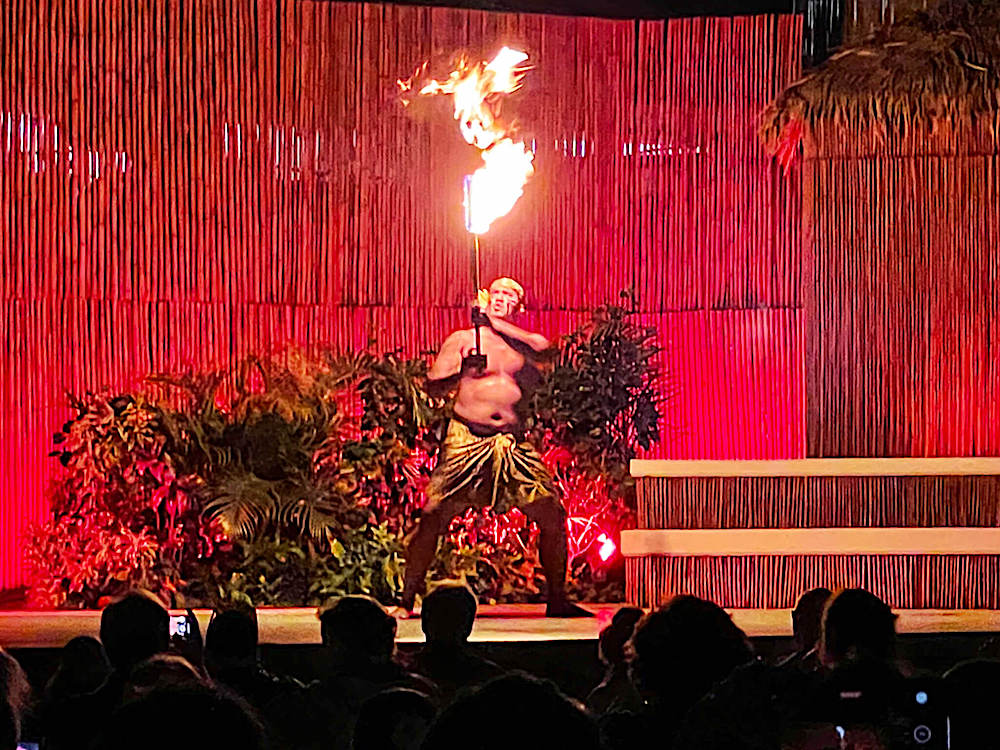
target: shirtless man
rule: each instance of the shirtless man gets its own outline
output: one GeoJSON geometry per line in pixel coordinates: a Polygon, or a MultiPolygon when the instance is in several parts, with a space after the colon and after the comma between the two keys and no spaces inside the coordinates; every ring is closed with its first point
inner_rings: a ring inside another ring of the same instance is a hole
{"type": "Polygon", "coordinates": [[[551,476],[531,444],[523,440],[521,412],[540,378],[534,360],[551,345],[547,337],[518,328],[510,319],[523,309],[523,288],[510,278],[499,278],[490,286],[488,306],[476,310],[481,324],[481,356],[477,360],[475,328],[456,331],[446,339],[426,378],[429,392],[443,395],[457,386],[454,413],[440,457],[427,488],[427,501],[417,528],[407,547],[405,585],[400,607],[411,612],[417,595],[423,592],[425,574],[433,558],[439,536],[447,531],[450,521],[469,507],[492,506],[501,513],[517,506],[540,530],[540,558],[548,584],[547,616],[585,616],[590,614],[568,602],[564,591],[567,560],[566,513],[554,489],[551,476]]]}

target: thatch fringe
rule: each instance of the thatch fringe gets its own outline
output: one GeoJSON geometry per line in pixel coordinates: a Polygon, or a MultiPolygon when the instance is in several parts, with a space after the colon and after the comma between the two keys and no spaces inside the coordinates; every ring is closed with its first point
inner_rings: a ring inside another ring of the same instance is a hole
{"type": "Polygon", "coordinates": [[[978,121],[992,119],[1000,109],[1000,0],[946,0],[930,10],[921,11],[877,30],[860,45],[841,51],[804,78],[785,89],[761,115],[760,134],[769,151],[788,163],[804,137],[821,125],[845,126],[856,133],[869,128],[879,133],[896,132],[905,137],[913,128],[935,130],[944,125],[957,129],[974,126],[978,121]]]}

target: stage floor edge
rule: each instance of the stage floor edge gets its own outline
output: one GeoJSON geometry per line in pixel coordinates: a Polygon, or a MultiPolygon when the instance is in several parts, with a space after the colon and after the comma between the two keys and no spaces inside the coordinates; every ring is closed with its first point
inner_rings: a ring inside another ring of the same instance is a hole
{"type": "MultiPolygon", "coordinates": [[[[544,617],[544,605],[481,605],[471,639],[477,642],[534,642],[594,640],[620,605],[616,604],[585,605],[595,616],[591,618],[552,619],[544,617]]],[[[59,648],[75,635],[98,635],[100,620],[99,611],[50,611],[19,610],[0,612],[0,646],[8,648],[59,648]]],[[[898,610],[898,632],[919,634],[1000,632],[1000,610],[898,610]]],[[[307,645],[320,643],[319,625],[315,609],[306,608],[260,609],[258,613],[261,643],[276,645],[307,645]]],[[[729,609],[737,624],[751,637],[786,637],[791,635],[790,610],[763,610],[729,609]]],[[[400,620],[397,640],[403,644],[423,641],[419,619],[400,620]]],[[[209,610],[196,610],[204,634],[210,614],[209,610]]]]}

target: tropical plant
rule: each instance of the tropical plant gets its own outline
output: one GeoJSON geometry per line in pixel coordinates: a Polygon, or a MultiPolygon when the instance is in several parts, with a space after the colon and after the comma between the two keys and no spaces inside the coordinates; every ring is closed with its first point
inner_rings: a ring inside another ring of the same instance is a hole
{"type": "Polygon", "coordinates": [[[337,597],[352,594],[365,594],[383,601],[392,601],[401,591],[403,564],[402,547],[397,536],[382,526],[366,525],[362,528],[347,530],[331,541],[329,549],[320,551],[300,538],[264,537],[240,543],[235,565],[224,571],[213,571],[210,577],[202,582],[201,597],[211,603],[243,603],[258,606],[321,606],[337,597]]]}
{"type": "Polygon", "coordinates": [[[183,586],[183,573],[192,558],[212,554],[220,536],[218,528],[202,521],[194,493],[198,478],[178,471],[167,448],[160,408],[143,394],[129,395],[89,394],[70,401],[75,414],[53,438],[63,471],[49,491],[53,515],[48,522],[29,528],[26,555],[31,579],[37,583],[30,596],[33,602],[50,606],[91,606],[102,597],[133,585],[151,586],[168,594],[183,586]]]}
{"type": "Polygon", "coordinates": [[[206,518],[217,519],[228,535],[245,540],[279,534],[289,538],[302,534],[319,541],[346,527],[364,522],[349,491],[336,482],[339,472],[336,459],[346,425],[338,396],[358,378],[367,357],[327,357],[309,361],[298,350],[291,350],[282,357],[263,359],[252,357],[240,365],[229,400],[221,394],[227,379],[219,373],[207,377],[189,372],[178,378],[160,374],[150,380],[180,393],[184,407],[170,414],[169,425],[174,445],[183,446],[184,464],[203,478],[196,492],[206,518]]]}
{"type": "Polygon", "coordinates": [[[590,322],[564,338],[555,364],[533,397],[530,425],[534,442],[545,448],[566,448],[572,457],[565,465],[606,479],[606,485],[619,494],[627,492],[631,485],[629,463],[639,447],[647,449],[659,439],[660,422],[657,382],[661,374],[655,363],[659,351],[655,327],[642,325],[636,321],[635,299],[631,293],[622,293],[628,306],[606,305],[595,309],[590,322]]]}
{"type": "MultiPolygon", "coordinates": [[[[133,585],[149,586],[170,602],[187,604],[238,599],[256,604],[313,605],[345,593],[367,593],[389,602],[399,593],[403,536],[413,528],[449,416],[446,403],[425,393],[426,361],[397,356],[290,349],[271,356],[247,358],[233,369],[153,375],[145,388],[129,394],[92,394],[71,401],[75,415],[54,438],[63,469],[52,489],[53,520],[34,529],[27,554],[33,577],[32,602],[44,606],[90,606],[133,585]]],[[[599,580],[604,563],[594,556],[601,540],[631,520],[628,460],[658,437],[654,331],[634,322],[634,309],[611,305],[597,309],[590,323],[564,339],[530,406],[528,430],[554,475],[570,515],[571,587],[602,597],[618,589],[599,580]]],[[[466,578],[486,600],[532,601],[543,593],[535,531],[517,511],[502,517],[487,509],[457,519],[435,562],[435,575],[466,578]]]]}
{"type": "Polygon", "coordinates": [[[137,587],[158,590],[172,583],[161,575],[160,546],[146,528],[133,531],[122,525],[115,515],[106,511],[94,511],[77,515],[60,515],[51,523],[34,527],[26,551],[26,559],[33,584],[29,591],[29,605],[42,608],[95,608],[105,605],[109,598],[137,587]]]}

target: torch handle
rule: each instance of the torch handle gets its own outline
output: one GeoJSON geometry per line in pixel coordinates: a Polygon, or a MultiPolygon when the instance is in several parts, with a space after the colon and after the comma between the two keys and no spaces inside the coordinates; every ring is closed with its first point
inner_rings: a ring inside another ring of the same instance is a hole
{"type": "Polygon", "coordinates": [[[475,290],[478,297],[478,291],[482,288],[481,281],[480,248],[479,236],[475,234],[473,235],[474,249],[474,264],[475,290]]]}
{"type": "Polygon", "coordinates": [[[467,231],[469,231],[473,239],[471,258],[472,272],[474,284],[473,321],[475,336],[475,354],[471,358],[479,371],[485,370],[486,364],[486,358],[482,354],[481,344],[480,321],[482,314],[478,307],[478,297],[481,286],[480,244],[478,234],[473,233],[472,210],[472,196],[471,175],[466,175],[463,185],[465,196],[464,203],[466,211],[465,221],[467,231]]]}
{"type": "MultiPolygon", "coordinates": [[[[478,310],[478,298],[481,285],[480,250],[479,235],[473,234],[472,258],[474,285],[474,311],[478,310]]],[[[479,316],[474,314],[473,319],[475,334],[475,353],[478,358],[482,354],[479,316]]]]}

